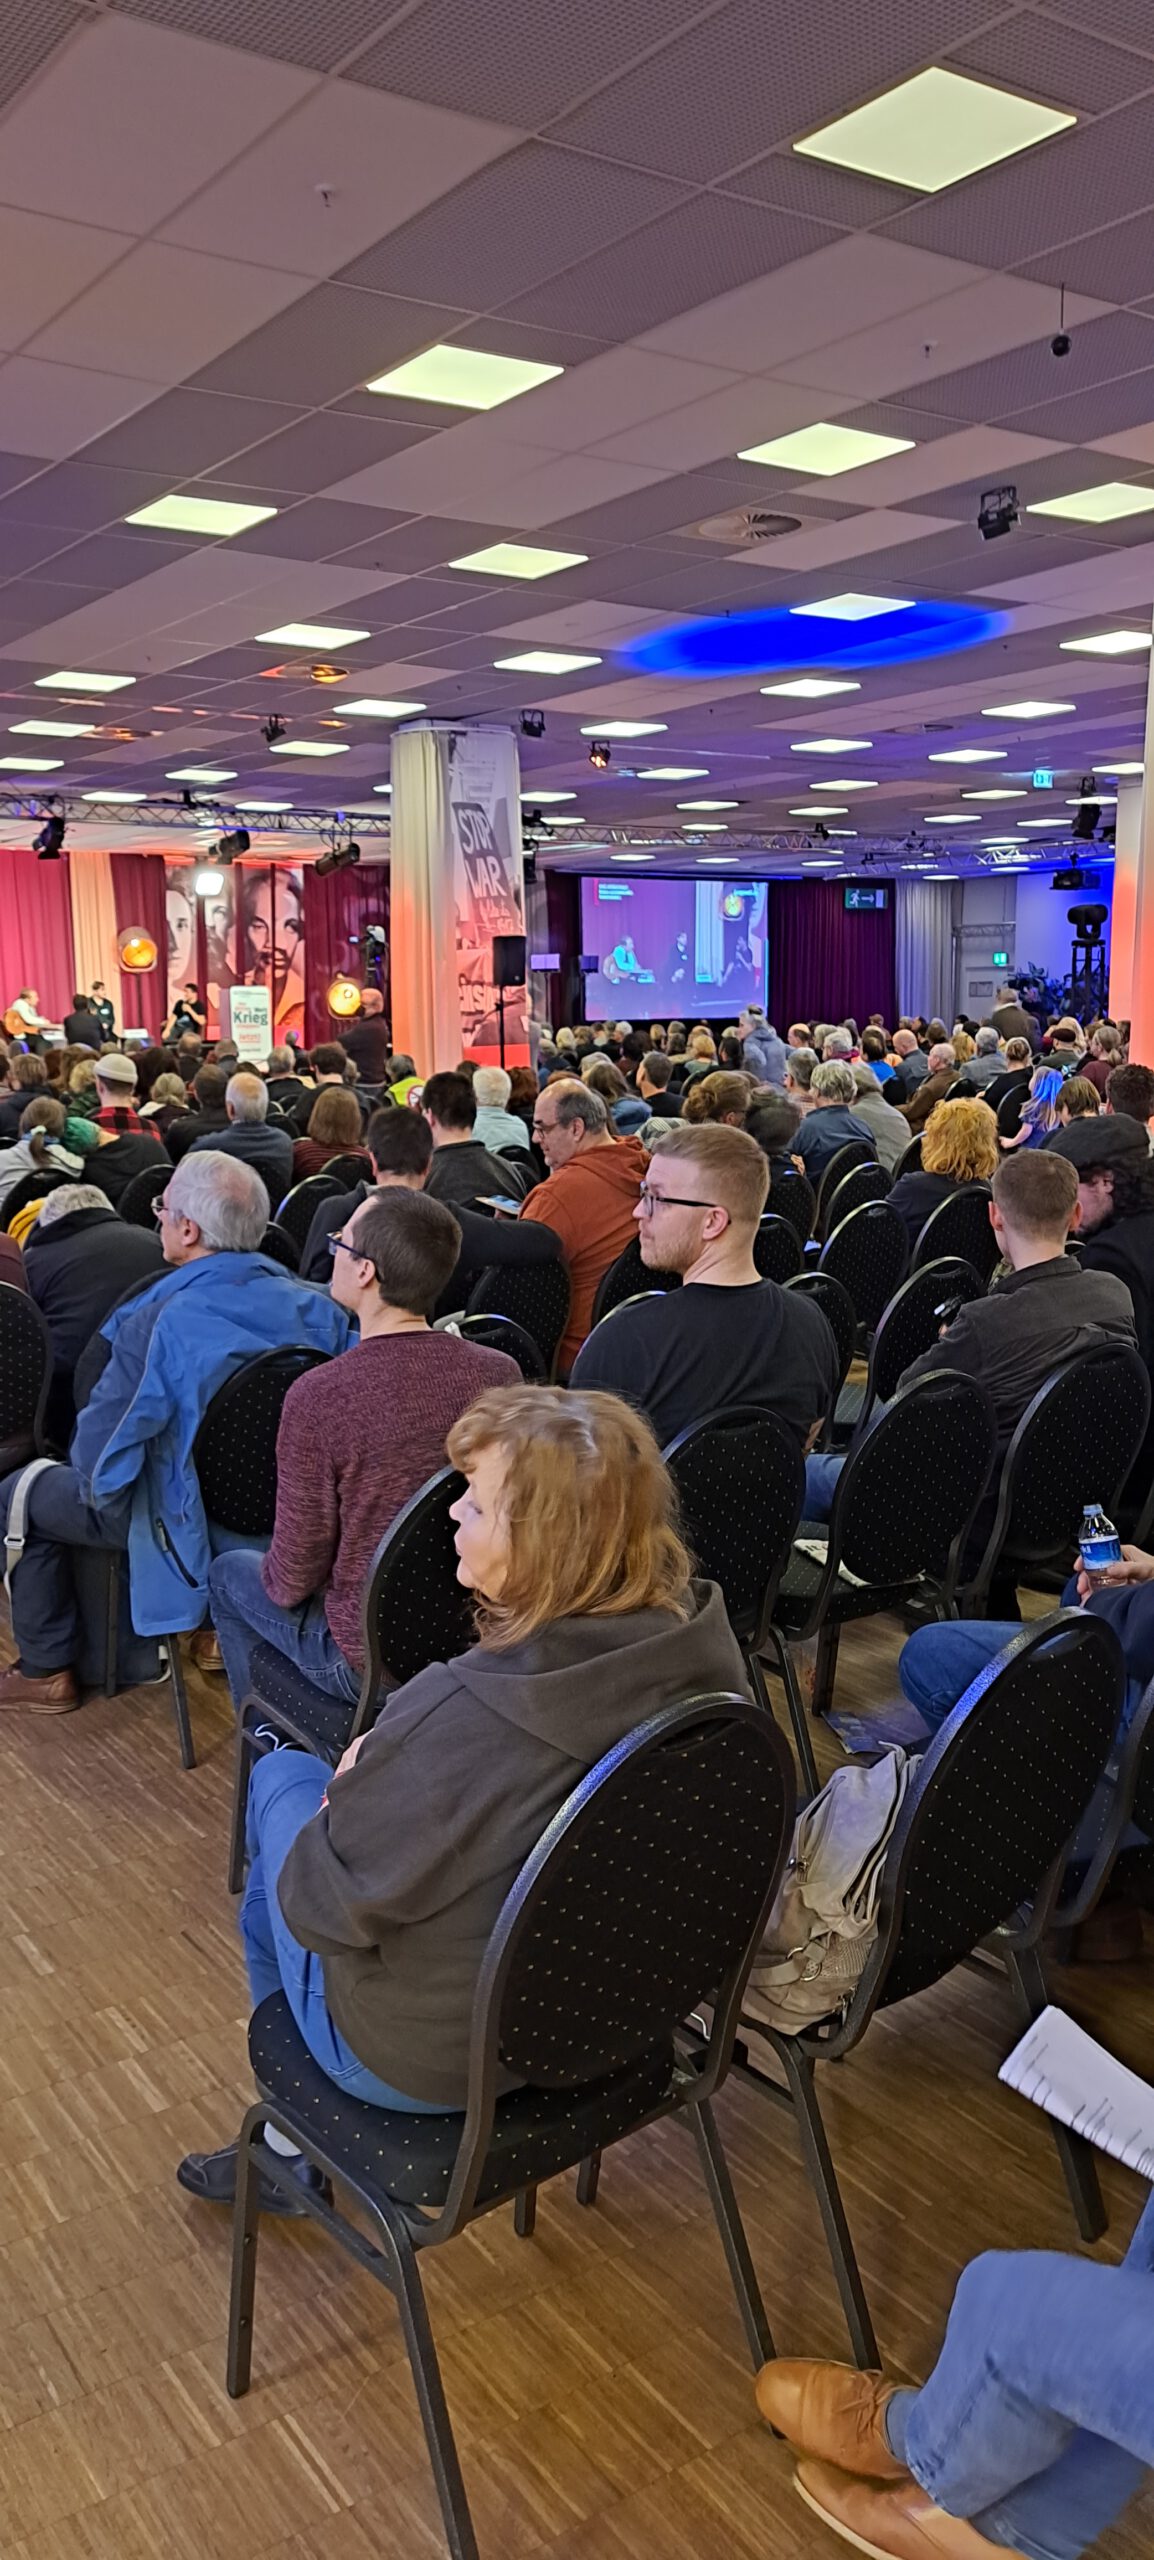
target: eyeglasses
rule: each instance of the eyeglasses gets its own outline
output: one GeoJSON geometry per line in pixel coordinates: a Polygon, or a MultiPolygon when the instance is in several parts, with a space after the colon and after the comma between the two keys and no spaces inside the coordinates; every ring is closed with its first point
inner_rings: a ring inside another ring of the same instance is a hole
{"type": "Polygon", "coordinates": [[[168,1212],[168,1205],[167,1194],[163,1194],[153,1200],[152,1207],[154,1217],[159,1221],[168,1212]]]}
{"type": "Polygon", "coordinates": [[[685,1206],[706,1211],[720,1207],[722,1204],[685,1198],[679,1195],[667,1195],[653,1190],[643,1182],[639,1190],[639,1201],[645,1214],[652,1214],[657,1207],[669,1205],[685,1206]]]}
{"type": "Polygon", "coordinates": [[[362,1261],[370,1258],[354,1245],[350,1244],[337,1232],[330,1234],[327,1240],[327,1248],[330,1258],[335,1260],[338,1251],[345,1251],[355,1258],[362,1261]]]}
{"type": "Polygon", "coordinates": [[[539,1139],[547,1135],[558,1124],[554,1123],[546,1123],[534,1118],[531,1128],[531,1134],[534,1139],[539,1139]]]}

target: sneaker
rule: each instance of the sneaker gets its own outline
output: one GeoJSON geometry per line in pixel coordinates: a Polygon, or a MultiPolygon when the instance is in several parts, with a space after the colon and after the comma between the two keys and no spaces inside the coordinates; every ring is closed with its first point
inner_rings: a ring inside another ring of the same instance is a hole
{"type": "MultiPolygon", "coordinates": [[[[199,2200],[230,2207],[235,2203],[238,2144],[234,2142],[208,2154],[191,2153],[180,2162],[176,2173],[179,2184],[199,2200]]],[[[269,2215],[300,2218],[308,2209],[261,2170],[259,2174],[260,2211],[269,2215]]],[[[328,2179],[302,2156],[295,2161],[281,2160],[297,2186],[331,2203],[332,2191],[328,2179]]],[[[263,2143],[259,2149],[267,2161],[273,2156],[263,2143]]]]}

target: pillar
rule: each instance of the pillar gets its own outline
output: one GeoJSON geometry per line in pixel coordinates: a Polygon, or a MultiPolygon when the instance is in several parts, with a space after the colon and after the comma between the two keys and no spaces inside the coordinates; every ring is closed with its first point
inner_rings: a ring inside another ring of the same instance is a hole
{"type": "MultiPolygon", "coordinates": [[[[1145,770],[1141,807],[1132,947],[1133,954],[1129,1012],[1131,1021],[1130,1057],[1137,1063],[1154,1064],[1154,779],[1154,652],[1152,648],[1148,681],[1144,752],[1145,770]]],[[[1120,937],[1116,912],[1112,938],[1116,951],[1120,937]]]]}
{"type": "MultiPolygon", "coordinates": [[[[391,971],[394,1044],[412,1055],[422,1075],[453,1066],[463,1054],[491,1063],[499,1058],[500,1032],[493,949],[496,937],[524,934],[519,762],[516,738],[507,727],[412,723],[394,734],[391,758],[391,971]]],[[[505,1062],[528,1063],[524,985],[504,990],[505,1062]]]]}
{"type": "Polygon", "coordinates": [[[1109,1012],[1114,1020],[1128,1019],[1131,1013],[1140,844],[1142,827],[1143,781],[1137,777],[1119,779],[1117,790],[1114,880],[1110,933],[1109,1012]]]}

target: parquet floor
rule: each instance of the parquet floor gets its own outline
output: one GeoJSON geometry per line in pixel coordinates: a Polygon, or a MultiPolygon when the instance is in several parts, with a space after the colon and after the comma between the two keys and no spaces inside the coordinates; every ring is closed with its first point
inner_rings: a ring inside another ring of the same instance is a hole
{"type": "MultiPolygon", "coordinates": [[[[264,2227],[252,2393],[231,2404],[222,2384],[230,2223],[184,2198],[171,2174],[181,2152],[230,2137],[246,2096],[243,1981],[223,1872],[232,1748],[219,1686],[191,1678],[201,1767],[182,1774],[164,1692],[133,1693],[56,1722],[4,1719],[0,1960],[0,2552],[6,2560],[425,2560],[443,2549],[397,2322],[387,2296],[306,2228],[264,2227]]],[[[690,2142],[668,2126],[609,2157],[596,2213],[577,2210],[569,2180],[545,2191],[533,2242],[517,2241],[507,2212],[483,2223],[427,2269],[431,2309],[485,2560],[831,2560],[836,2547],[791,2493],[786,2452],[755,2424],[740,2331],[690,2142]]],[[[1015,2034],[1004,1986],[967,1972],[874,2027],[853,2063],[825,2075],[822,2098],[884,2350],[897,2369],[915,2376],[930,2359],[959,2267],[983,2246],[1078,2245],[1043,2122],[997,2086],[995,2068],[1015,2034]]],[[[842,2354],[846,2348],[819,2226],[787,2118],[732,2084],[719,2110],[771,2316],[784,2351],[842,2354]]],[[[1061,1997],[1130,2062],[1154,2066],[1151,1939],[1145,1965],[1064,1974],[1061,1997]]],[[[898,1629],[884,1620],[844,1641],[839,1702],[864,1704],[892,1695],[898,1629]]],[[[1109,2560],[1139,2560],[1154,2544],[1154,2495],[1102,2547],[1109,2560]]],[[[1111,2172],[1112,2229],[1101,2253],[1116,2256],[1134,2221],[1137,2182],[1111,2172]]]]}

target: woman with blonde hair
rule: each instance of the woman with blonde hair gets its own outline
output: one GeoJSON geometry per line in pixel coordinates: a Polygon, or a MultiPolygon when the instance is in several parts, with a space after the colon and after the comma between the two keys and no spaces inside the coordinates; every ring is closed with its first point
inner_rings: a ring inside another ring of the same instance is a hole
{"type": "Polygon", "coordinates": [[[688,1123],[721,1122],[738,1127],[743,1126],[753,1090],[753,1080],[742,1071],[715,1070],[688,1086],[684,1095],[683,1116],[688,1123]]]}
{"type": "MultiPolygon", "coordinates": [[[[477,1641],[449,1663],[433,1663],[386,1698],[373,1726],[347,1749],[335,1773],[305,1752],[275,1751],[256,1761],[249,1785],[250,1872],[239,1919],[254,2004],[282,1991],[311,2055],[346,2094],[408,2113],[459,2112],[465,2101],[472,1999],[487,1941],[521,1866],[572,1789],[603,1755],[663,1706],[717,1689],[748,1693],[747,1677],[716,1585],[695,1582],[677,1524],[675,1494],[648,1422],[614,1395],[522,1386],[484,1392],[449,1431],[446,1455],[466,1480],[453,1509],[459,1581],[475,1595],[477,1641]]],[[[202,2200],[231,2203],[235,2188],[235,2146],[183,2161],[179,2181],[202,2200]]],[[[284,2212],[275,2189],[262,2182],[262,2205],[284,2212]]]]}
{"type": "Polygon", "coordinates": [[[353,1154],[362,1160],[366,1179],[373,1180],[371,1160],[362,1145],[362,1116],[359,1101],[350,1087],[333,1083],[322,1087],[309,1115],[307,1136],[294,1142],[292,1179],[295,1184],[321,1171],[336,1157],[353,1154]]]}
{"type": "Polygon", "coordinates": [[[929,1115],[922,1137],[921,1169],[899,1175],[887,1197],[904,1221],[912,1250],[927,1219],[942,1202],[973,1183],[989,1183],[999,1161],[996,1114],[983,1099],[960,1097],[952,1101],[940,1100],[929,1115]]]}

